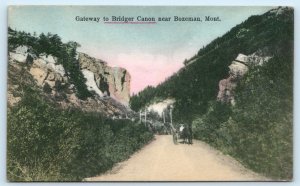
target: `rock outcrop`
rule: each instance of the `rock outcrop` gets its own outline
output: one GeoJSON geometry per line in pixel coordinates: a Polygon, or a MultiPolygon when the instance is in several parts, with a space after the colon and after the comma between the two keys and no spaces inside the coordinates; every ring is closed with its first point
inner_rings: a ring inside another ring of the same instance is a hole
{"type": "Polygon", "coordinates": [[[272,57],[266,56],[262,56],[261,54],[261,50],[250,55],[239,54],[229,67],[229,77],[220,81],[219,84],[219,91],[217,96],[217,100],[224,102],[230,103],[233,105],[235,104],[234,95],[234,91],[237,85],[237,83],[248,71],[250,66],[262,65],[270,59],[272,57]]]}
{"type": "Polygon", "coordinates": [[[64,84],[68,82],[68,78],[66,75],[64,68],[61,64],[57,64],[57,60],[54,56],[42,54],[36,59],[34,59],[29,72],[36,80],[38,85],[40,86],[44,86],[47,84],[52,88],[54,87],[57,82],[59,82],[62,84],[64,84]]]}
{"type": "Polygon", "coordinates": [[[26,46],[18,46],[14,51],[10,52],[9,53],[9,61],[15,63],[21,63],[29,65],[29,71],[31,75],[32,75],[37,82],[37,85],[42,87],[46,84],[47,84],[52,88],[54,87],[56,82],[64,83],[68,82],[68,78],[66,75],[64,68],[61,64],[57,64],[57,59],[51,55],[41,54],[37,56],[31,52],[30,51],[30,47],[26,46]]]}
{"type": "Polygon", "coordinates": [[[38,56],[34,54],[28,46],[20,46],[9,52],[9,77],[13,77],[18,75],[26,76],[27,82],[23,81],[23,79],[13,78],[8,85],[8,104],[12,106],[16,104],[21,100],[22,92],[18,92],[19,84],[24,83],[29,86],[36,86],[43,90],[46,96],[64,108],[79,108],[85,111],[99,112],[109,117],[129,117],[134,114],[128,106],[130,91],[130,75],[124,68],[109,67],[106,62],[93,58],[83,53],[78,53],[77,61],[85,78],[87,79],[86,84],[89,91],[96,95],[84,100],[79,99],[76,95],[76,88],[70,81],[68,74],[62,65],[58,63],[58,59],[51,55],[41,54],[38,56]]]}
{"type": "Polygon", "coordinates": [[[106,62],[89,56],[83,53],[78,53],[78,59],[80,67],[87,80],[87,85],[90,90],[94,90],[99,96],[109,96],[115,99],[125,105],[128,105],[130,97],[130,75],[126,69],[118,67],[112,67],[108,66],[106,62]]]}
{"type": "Polygon", "coordinates": [[[16,49],[10,52],[9,53],[9,57],[12,61],[22,63],[28,63],[32,62],[33,59],[36,58],[36,55],[35,55],[29,51],[31,50],[30,47],[22,45],[22,46],[17,47],[16,49]]]}
{"type": "MultiPolygon", "coordinates": [[[[95,93],[100,97],[108,96],[118,101],[128,107],[130,96],[130,76],[126,69],[117,67],[112,67],[108,66],[106,62],[89,56],[83,53],[78,53],[78,62],[80,66],[82,72],[86,79],[87,79],[86,84],[88,90],[95,93]]],[[[62,65],[57,63],[57,59],[51,55],[42,54],[37,56],[30,52],[30,48],[26,46],[19,46],[13,51],[9,53],[9,56],[12,61],[22,63],[30,63],[31,65],[29,72],[36,80],[38,85],[44,87],[47,83],[52,90],[53,88],[58,81],[61,85],[62,84],[68,83],[68,78],[62,65]]]]}
{"type": "Polygon", "coordinates": [[[166,109],[170,106],[174,104],[176,101],[175,99],[171,98],[167,98],[167,99],[157,102],[154,103],[146,107],[148,111],[152,111],[158,113],[160,117],[161,116],[162,116],[163,113],[165,109],[166,109]]]}

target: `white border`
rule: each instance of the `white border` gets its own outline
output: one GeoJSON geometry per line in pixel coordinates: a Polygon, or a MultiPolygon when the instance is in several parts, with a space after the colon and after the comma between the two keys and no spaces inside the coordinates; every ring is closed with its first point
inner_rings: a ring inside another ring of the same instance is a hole
{"type": "MultiPolygon", "coordinates": [[[[194,185],[194,184],[223,185],[258,185],[256,186],[265,185],[299,185],[299,160],[296,158],[299,157],[299,144],[300,138],[298,135],[300,119],[298,114],[300,110],[300,98],[299,100],[300,90],[299,82],[300,80],[300,73],[299,56],[297,53],[299,51],[299,19],[300,1],[294,0],[236,0],[211,0],[203,0],[199,1],[195,0],[149,0],[145,1],[131,0],[73,0],[0,0],[0,54],[0,112],[0,181],[0,185],[18,185],[22,184],[31,185],[41,185],[39,184],[47,185],[60,184],[58,185],[88,184],[88,183],[10,183],[6,181],[6,104],[7,100],[6,93],[7,65],[7,6],[10,5],[179,5],[195,5],[218,6],[277,6],[281,5],[294,7],[295,19],[295,45],[294,78],[294,153],[294,182],[220,182],[208,182],[184,183],[194,185]]],[[[131,185],[133,184],[138,185],[144,184],[142,185],[155,184],[153,183],[90,183],[89,184],[108,185],[114,184],[131,185]]],[[[172,185],[170,184],[182,185],[183,183],[176,183],[154,183],[160,185],[172,185]]]]}

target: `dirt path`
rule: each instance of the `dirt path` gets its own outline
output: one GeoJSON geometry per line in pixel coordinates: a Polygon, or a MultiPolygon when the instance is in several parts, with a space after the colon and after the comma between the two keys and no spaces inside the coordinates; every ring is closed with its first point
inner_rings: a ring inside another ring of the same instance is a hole
{"type": "Polygon", "coordinates": [[[203,142],[194,140],[194,145],[189,145],[183,144],[173,145],[172,136],[168,135],[169,136],[156,136],[155,140],[140,151],[136,153],[129,159],[117,165],[110,171],[105,174],[95,177],[85,179],[85,181],[240,181],[265,180],[265,178],[246,169],[238,162],[229,156],[224,155],[203,142]]]}

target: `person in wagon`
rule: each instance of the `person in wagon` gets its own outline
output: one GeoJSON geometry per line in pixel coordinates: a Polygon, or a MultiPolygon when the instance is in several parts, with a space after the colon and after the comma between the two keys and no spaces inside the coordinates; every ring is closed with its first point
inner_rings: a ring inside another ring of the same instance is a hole
{"type": "Polygon", "coordinates": [[[180,124],[179,132],[181,133],[183,131],[184,127],[184,125],[182,124],[180,124]]]}

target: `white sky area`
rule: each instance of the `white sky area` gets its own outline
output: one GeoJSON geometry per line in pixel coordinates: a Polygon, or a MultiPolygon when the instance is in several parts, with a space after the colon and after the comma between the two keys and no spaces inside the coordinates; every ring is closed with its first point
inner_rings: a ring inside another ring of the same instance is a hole
{"type": "Polygon", "coordinates": [[[147,7],[87,6],[14,6],[9,8],[8,24],[11,28],[21,31],[40,34],[41,32],[48,33],[58,34],[64,42],[72,40],[82,44],[78,50],[105,61],[111,66],[117,66],[126,68],[131,75],[131,93],[137,93],[147,86],[150,85],[154,86],[163,81],[183,66],[183,60],[191,57],[197,53],[199,49],[207,44],[217,37],[220,37],[236,25],[246,20],[249,16],[262,14],[273,8],[271,7],[182,7],[147,7]],[[107,17],[116,16],[135,17],[139,16],[146,17],[171,17],[175,16],[184,17],[194,17],[219,16],[221,20],[220,22],[178,22],[157,22],[157,24],[105,24],[102,22],[81,22],[75,21],[75,16],[96,17],[107,17]]]}

